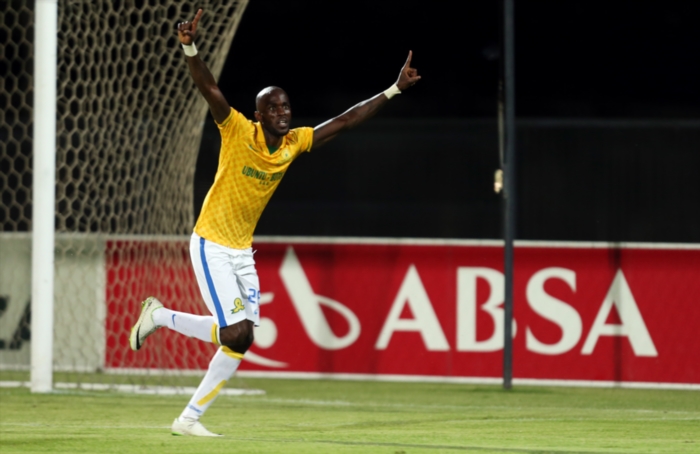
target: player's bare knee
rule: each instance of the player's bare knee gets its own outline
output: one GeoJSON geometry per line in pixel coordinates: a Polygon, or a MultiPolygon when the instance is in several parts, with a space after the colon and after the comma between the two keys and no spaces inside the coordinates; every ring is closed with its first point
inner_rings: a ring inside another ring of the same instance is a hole
{"type": "Polygon", "coordinates": [[[245,354],[252,344],[252,342],[247,339],[246,340],[235,342],[230,343],[225,346],[237,353],[244,354],[245,354]]]}
{"type": "Polygon", "coordinates": [[[243,354],[249,349],[252,344],[254,339],[253,326],[253,322],[249,320],[244,320],[233,325],[228,326],[220,330],[220,336],[221,344],[229,348],[235,352],[243,354]]]}

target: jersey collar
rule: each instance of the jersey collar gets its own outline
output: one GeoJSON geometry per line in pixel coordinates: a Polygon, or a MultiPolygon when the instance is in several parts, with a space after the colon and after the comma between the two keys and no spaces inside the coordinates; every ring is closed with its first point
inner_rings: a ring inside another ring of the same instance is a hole
{"type": "Polygon", "coordinates": [[[262,155],[271,156],[275,156],[283,148],[287,145],[287,139],[286,134],[283,138],[282,142],[276,151],[271,155],[270,155],[265,139],[265,137],[262,126],[260,122],[255,122],[256,132],[255,138],[256,148],[264,154],[262,155]]]}

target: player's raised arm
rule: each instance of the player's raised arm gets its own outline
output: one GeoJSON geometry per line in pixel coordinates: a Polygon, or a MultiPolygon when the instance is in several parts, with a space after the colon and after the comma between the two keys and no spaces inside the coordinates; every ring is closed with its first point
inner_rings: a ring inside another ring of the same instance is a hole
{"type": "Polygon", "coordinates": [[[422,77],[418,75],[417,70],[411,67],[412,51],[410,51],[407,60],[402,68],[399,76],[397,82],[385,91],[357,104],[342,114],[319,125],[314,128],[313,143],[313,147],[316,148],[326,143],[335,137],[340,132],[354,127],[371,117],[393,96],[402,92],[416,83],[422,77]]]}
{"type": "Polygon", "coordinates": [[[193,81],[208,103],[213,116],[217,123],[221,123],[230,115],[230,106],[219,89],[213,76],[205,64],[197,54],[194,40],[198,23],[203,13],[203,9],[199,9],[195,17],[192,22],[186,21],[178,24],[178,36],[184,50],[193,81]]]}

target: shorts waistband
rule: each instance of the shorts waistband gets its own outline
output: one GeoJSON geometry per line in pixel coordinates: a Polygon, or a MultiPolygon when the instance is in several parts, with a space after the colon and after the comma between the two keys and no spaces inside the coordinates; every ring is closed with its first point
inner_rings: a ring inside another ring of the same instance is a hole
{"type": "MultiPolygon", "coordinates": [[[[204,237],[204,241],[205,241],[218,247],[224,250],[230,254],[234,256],[253,255],[255,251],[251,247],[244,249],[237,249],[228,247],[212,241],[208,240],[204,237]]],[[[197,241],[203,239],[198,234],[192,233],[191,239],[197,241]]]]}

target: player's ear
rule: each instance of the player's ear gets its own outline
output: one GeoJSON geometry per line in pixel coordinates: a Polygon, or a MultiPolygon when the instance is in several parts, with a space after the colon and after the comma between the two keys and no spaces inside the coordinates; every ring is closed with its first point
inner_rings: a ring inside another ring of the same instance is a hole
{"type": "Polygon", "coordinates": [[[254,118],[257,120],[255,121],[261,122],[262,118],[261,113],[256,110],[254,113],[254,118]]]}

